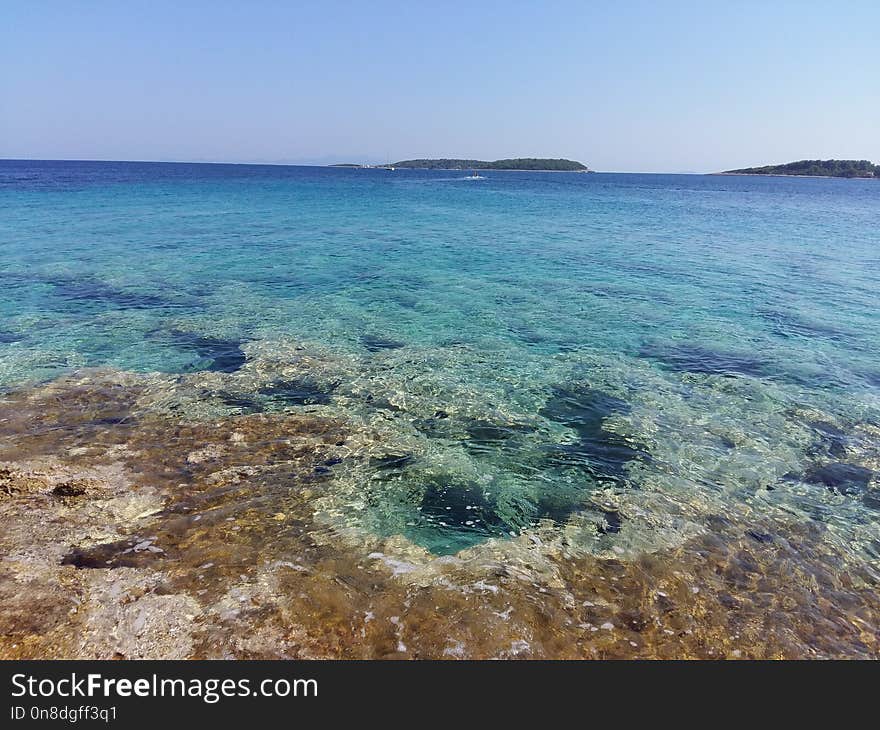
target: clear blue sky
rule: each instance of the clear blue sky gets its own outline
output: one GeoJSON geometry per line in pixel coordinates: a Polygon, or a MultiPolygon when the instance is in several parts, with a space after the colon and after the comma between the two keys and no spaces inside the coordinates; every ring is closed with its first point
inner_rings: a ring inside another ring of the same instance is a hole
{"type": "Polygon", "coordinates": [[[0,157],[295,162],[357,161],[446,156],[465,157],[561,156],[578,159],[601,171],[706,171],[810,157],[868,158],[880,163],[880,1],[609,2],[424,2],[223,2],[0,0],[0,157]]]}

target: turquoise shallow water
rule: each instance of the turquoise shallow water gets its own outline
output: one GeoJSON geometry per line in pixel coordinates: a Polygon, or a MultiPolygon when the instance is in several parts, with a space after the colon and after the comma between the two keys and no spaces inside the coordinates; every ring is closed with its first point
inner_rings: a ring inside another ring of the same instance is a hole
{"type": "Polygon", "coordinates": [[[356,466],[336,466],[340,490],[326,513],[376,533],[402,535],[435,553],[447,553],[544,522],[597,549],[644,550],[692,535],[719,514],[746,521],[756,513],[817,522],[857,559],[873,563],[880,555],[877,485],[880,390],[878,287],[880,283],[880,184],[873,181],[709,176],[486,172],[483,180],[464,180],[467,173],[221,165],[3,161],[0,165],[0,382],[5,389],[36,383],[85,366],[168,373],[213,371],[233,377],[271,362],[294,343],[325,363],[309,376],[210,396],[215,407],[244,411],[291,408],[327,409],[375,429],[380,421],[395,446],[356,466]],[[584,514],[599,528],[584,537],[584,514]]]}

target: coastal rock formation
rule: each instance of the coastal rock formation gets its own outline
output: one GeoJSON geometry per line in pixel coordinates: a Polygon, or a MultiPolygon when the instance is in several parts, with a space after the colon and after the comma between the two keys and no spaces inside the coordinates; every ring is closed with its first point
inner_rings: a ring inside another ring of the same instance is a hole
{"type": "MultiPolygon", "coordinates": [[[[877,495],[878,435],[869,424],[837,438],[860,483],[858,495],[826,486],[842,472],[819,441],[801,478],[771,480],[737,509],[716,512],[710,492],[674,507],[669,489],[652,489],[653,470],[667,458],[646,429],[630,438],[640,416],[618,389],[571,383],[545,395],[545,422],[529,421],[522,414],[438,405],[430,382],[411,382],[405,395],[394,387],[387,367],[278,343],[254,352],[241,368],[175,376],[91,370],[6,395],[0,403],[0,553],[0,657],[192,658],[353,658],[872,657],[880,648],[880,597],[875,570],[817,523],[772,507],[773,496],[786,489],[863,506],[864,495],[877,495]],[[559,509],[531,487],[512,485],[501,495],[481,492],[478,465],[509,446],[546,464],[555,461],[576,486],[559,509]],[[663,499],[669,512],[668,527],[647,515],[663,499]],[[489,523],[479,530],[470,515],[489,523]]],[[[749,448],[746,437],[729,433],[727,451],[749,448]]],[[[398,349],[380,349],[368,358],[405,357],[398,349]]]]}

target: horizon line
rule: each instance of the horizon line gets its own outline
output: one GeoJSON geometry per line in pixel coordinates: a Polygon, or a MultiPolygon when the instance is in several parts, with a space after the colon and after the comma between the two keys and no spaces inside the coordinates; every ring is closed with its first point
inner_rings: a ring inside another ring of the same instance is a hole
{"type": "MultiPolygon", "coordinates": [[[[347,163],[343,162],[322,164],[301,162],[233,161],[212,160],[160,159],[116,159],[74,158],[12,157],[0,157],[0,162],[14,161],[19,162],[94,162],[117,163],[162,164],[189,164],[295,167],[309,167],[322,168],[361,163],[347,163]]],[[[718,172],[676,171],[641,171],[595,170],[590,168],[591,172],[601,174],[646,174],[669,175],[712,175],[718,172]]],[[[542,172],[539,170],[506,170],[500,169],[489,171],[502,172],[542,172]]],[[[395,164],[391,162],[365,165],[366,168],[395,164]]],[[[427,159],[460,159],[458,158],[423,158],[427,159]]]]}

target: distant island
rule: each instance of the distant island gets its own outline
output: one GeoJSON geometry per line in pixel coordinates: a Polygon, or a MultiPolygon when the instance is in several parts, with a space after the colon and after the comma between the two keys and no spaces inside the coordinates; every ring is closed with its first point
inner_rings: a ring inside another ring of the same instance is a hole
{"type": "Polygon", "coordinates": [[[443,169],[460,170],[470,169],[491,170],[521,170],[544,171],[580,171],[587,172],[588,168],[580,162],[564,159],[530,158],[516,158],[491,161],[460,159],[419,159],[399,161],[390,165],[396,168],[443,169]]]}
{"type": "Polygon", "coordinates": [[[867,160],[802,160],[780,165],[772,165],[726,171],[719,174],[738,175],[771,175],[804,176],[839,177],[850,178],[880,178],[880,165],[875,165],[867,160]]]}
{"type": "Polygon", "coordinates": [[[528,158],[503,159],[492,161],[461,159],[444,159],[420,159],[406,160],[380,165],[361,165],[350,163],[341,163],[330,166],[335,167],[367,167],[387,169],[402,168],[414,169],[481,170],[559,171],[582,172],[592,172],[587,166],[579,162],[566,159],[528,158]]]}

